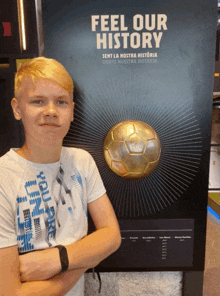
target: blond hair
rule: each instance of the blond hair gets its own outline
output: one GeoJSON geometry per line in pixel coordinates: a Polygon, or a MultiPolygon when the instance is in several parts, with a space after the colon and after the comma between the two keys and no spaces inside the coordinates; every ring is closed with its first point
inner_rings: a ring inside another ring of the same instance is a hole
{"type": "Polygon", "coordinates": [[[33,83],[34,83],[36,79],[41,78],[48,79],[53,81],[57,83],[65,89],[70,93],[72,93],[74,89],[73,81],[66,69],[57,61],[56,60],[43,57],[36,57],[26,62],[20,66],[15,76],[15,85],[14,87],[15,97],[19,97],[19,92],[21,85],[22,81],[27,77],[31,77],[33,83]]]}

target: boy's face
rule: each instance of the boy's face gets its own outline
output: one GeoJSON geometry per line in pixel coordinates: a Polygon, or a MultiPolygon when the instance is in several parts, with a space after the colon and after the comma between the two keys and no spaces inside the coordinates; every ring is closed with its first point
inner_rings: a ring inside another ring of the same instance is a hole
{"type": "Polygon", "coordinates": [[[31,78],[26,78],[22,83],[19,98],[12,99],[12,106],[15,117],[18,121],[21,119],[24,126],[26,143],[30,142],[35,145],[45,146],[61,144],[69,129],[71,121],[73,121],[73,113],[74,105],[71,94],[57,83],[49,80],[40,78],[33,84],[31,78]]]}

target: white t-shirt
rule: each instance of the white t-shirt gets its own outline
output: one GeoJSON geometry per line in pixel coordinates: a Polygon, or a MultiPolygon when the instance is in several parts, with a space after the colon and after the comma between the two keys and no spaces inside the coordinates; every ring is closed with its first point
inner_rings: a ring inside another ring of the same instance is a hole
{"type": "MultiPolygon", "coordinates": [[[[81,149],[63,147],[62,149],[60,161],[52,164],[41,164],[30,162],[19,155],[12,149],[0,158],[0,248],[17,245],[20,253],[28,252],[33,250],[49,248],[59,244],[66,245],[73,243],[86,235],[88,230],[87,211],[87,204],[99,198],[105,193],[105,189],[96,165],[93,159],[89,153],[81,149]]],[[[83,295],[83,276],[80,280],[67,295],[83,295]]]]}

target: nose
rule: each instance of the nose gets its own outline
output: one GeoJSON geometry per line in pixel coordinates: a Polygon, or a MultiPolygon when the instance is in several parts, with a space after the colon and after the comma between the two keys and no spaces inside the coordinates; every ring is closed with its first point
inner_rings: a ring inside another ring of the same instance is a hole
{"type": "Polygon", "coordinates": [[[48,117],[57,117],[58,113],[57,112],[57,108],[55,104],[53,103],[55,102],[47,102],[49,103],[45,106],[44,115],[48,117]]]}

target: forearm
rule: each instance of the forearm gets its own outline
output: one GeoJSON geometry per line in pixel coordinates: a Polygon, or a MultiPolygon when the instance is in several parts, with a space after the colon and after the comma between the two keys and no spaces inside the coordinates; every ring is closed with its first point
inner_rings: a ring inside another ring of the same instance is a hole
{"type": "MultiPolygon", "coordinates": [[[[68,254],[69,260],[69,270],[75,269],[82,268],[88,269],[94,267],[107,257],[112,253],[117,250],[120,244],[120,235],[119,231],[115,229],[110,227],[106,227],[95,231],[95,232],[72,244],[66,246],[68,254]]],[[[49,279],[54,276],[60,273],[61,269],[61,265],[60,261],[59,252],[57,248],[50,248],[44,250],[32,252],[25,255],[20,256],[20,268],[21,280],[26,282],[35,281],[40,281],[49,279]]]]}
{"type": "Polygon", "coordinates": [[[59,257],[59,250],[56,248],[50,248],[43,250],[39,250],[22,255],[19,256],[20,264],[20,277],[22,282],[37,281],[41,281],[49,279],[53,277],[61,272],[61,265],[59,257]]]}
{"type": "Polygon", "coordinates": [[[77,282],[87,269],[86,268],[82,268],[80,269],[70,270],[59,274],[52,278],[48,280],[42,281],[37,281],[21,283],[20,287],[17,290],[16,296],[30,296],[28,295],[35,296],[41,296],[45,295],[50,296],[58,296],[65,295],[77,282]]]}
{"type": "Polygon", "coordinates": [[[76,242],[73,244],[66,246],[68,254],[69,260],[69,269],[82,268],[91,268],[96,266],[103,260],[114,252],[119,248],[121,241],[120,233],[117,229],[109,227],[104,227],[106,228],[99,229],[87,236],[81,240],[76,242]]]}

